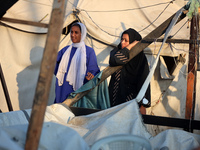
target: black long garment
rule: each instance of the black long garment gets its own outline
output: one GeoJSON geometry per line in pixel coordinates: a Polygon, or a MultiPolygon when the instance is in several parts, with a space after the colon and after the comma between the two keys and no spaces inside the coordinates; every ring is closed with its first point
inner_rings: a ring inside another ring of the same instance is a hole
{"type": "MultiPolygon", "coordinates": [[[[109,86],[109,91],[111,106],[114,106],[136,98],[136,97],[140,90],[149,72],[149,68],[147,60],[145,55],[142,50],[142,52],[141,52],[126,64],[129,58],[129,51],[127,48],[119,49],[120,45],[118,47],[113,49],[110,53],[110,58],[109,62],[110,66],[115,66],[124,65],[123,68],[116,72],[112,74],[109,86]]],[[[151,100],[150,93],[150,84],[145,94],[145,98],[149,101],[147,105],[141,104],[145,107],[150,107],[151,100]]]]}

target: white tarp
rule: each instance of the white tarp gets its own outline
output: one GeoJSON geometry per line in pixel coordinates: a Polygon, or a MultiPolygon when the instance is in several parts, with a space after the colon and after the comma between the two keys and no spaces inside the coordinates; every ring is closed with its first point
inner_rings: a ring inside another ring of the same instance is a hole
{"type": "MultiPolygon", "coordinates": [[[[77,15],[86,26],[88,31],[88,34],[106,43],[116,45],[119,43],[119,35],[126,29],[130,27],[136,29],[144,37],[156,28],[187,3],[187,1],[176,1],[160,0],[153,0],[149,1],[143,0],[135,0],[131,1],[127,0],[123,1],[119,0],[88,0],[71,0],[66,3],[66,10],[65,19],[63,27],[66,26],[76,19],[74,12],[77,12],[77,15]],[[80,12],[76,11],[77,8],[80,12]]],[[[9,93],[14,110],[31,109],[38,78],[41,61],[46,40],[47,29],[25,25],[4,22],[2,22],[14,28],[0,26],[0,41],[1,45],[0,50],[1,51],[0,60],[9,93]]],[[[152,107],[147,110],[147,114],[184,118],[185,108],[187,65],[188,44],[173,44],[173,52],[168,44],[165,44],[161,53],[161,57],[168,56],[175,57],[182,53],[186,60],[185,63],[178,63],[172,77],[165,76],[168,72],[166,65],[162,58],[151,81],[152,107]]],[[[52,7],[52,1],[46,0],[42,1],[36,0],[23,1],[21,0],[11,7],[4,16],[12,18],[39,22],[44,23],[48,23],[50,18],[52,7]]],[[[98,64],[101,70],[108,66],[109,54],[112,47],[105,45],[88,37],[85,41],[86,44],[94,48],[97,56],[98,64]]],[[[190,25],[188,27],[187,18],[185,18],[173,28],[171,35],[176,39],[189,39],[190,25]]],[[[148,59],[151,68],[161,44],[156,41],[144,50],[148,59]]],[[[0,109],[4,112],[8,111],[6,102],[2,88],[0,85],[0,95],[2,95],[0,99],[0,109]]],[[[69,35],[62,35],[60,42],[60,49],[70,43],[70,39],[69,35]]],[[[52,85],[48,105],[53,103],[55,95],[54,91],[55,77],[52,80],[52,85]]],[[[156,134],[162,131],[162,128],[152,127],[152,131],[155,131],[156,134]]],[[[198,105],[196,112],[200,111],[200,107],[198,105]]],[[[199,113],[196,113],[196,118],[199,119],[199,113]]],[[[199,91],[198,87],[196,90],[199,91]]]]}
{"type": "MultiPolygon", "coordinates": [[[[195,134],[187,132],[180,130],[172,130],[172,129],[164,131],[154,137],[147,129],[145,125],[142,120],[137,103],[134,101],[130,101],[115,107],[92,114],[84,116],[74,116],[67,107],[60,104],[55,104],[48,107],[45,116],[45,121],[43,125],[40,141],[39,148],[40,150],[45,149],[51,150],[56,149],[65,149],[86,150],[98,140],[104,137],[112,135],[121,134],[128,134],[137,135],[147,139],[151,144],[153,150],[159,150],[164,148],[180,150],[191,150],[196,147],[200,146],[200,135],[195,134]]],[[[12,113],[9,112],[0,114],[0,120],[4,120],[0,122],[0,149],[23,149],[25,144],[26,134],[28,124],[27,123],[26,116],[23,121],[23,119],[17,119],[21,116],[25,116],[25,114],[23,113],[18,113],[21,111],[16,111],[12,113]],[[13,116],[12,123],[10,123],[10,117],[13,116]]]]}
{"type": "MultiPolygon", "coordinates": [[[[38,147],[39,150],[54,150],[58,149],[67,150],[71,149],[78,150],[89,150],[89,146],[88,145],[80,135],[74,130],[66,126],[65,126],[51,122],[47,122],[43,124],[43,125],[40,143],[38,147]]],[[[1,141],[0,144],[0,149],[9,150],[13,149],[14,150],[24,150],[27,128],[28,128],[27,123],[23,125],[9,126],[5,127],[1,127],[0,136],[1,141]]]]}

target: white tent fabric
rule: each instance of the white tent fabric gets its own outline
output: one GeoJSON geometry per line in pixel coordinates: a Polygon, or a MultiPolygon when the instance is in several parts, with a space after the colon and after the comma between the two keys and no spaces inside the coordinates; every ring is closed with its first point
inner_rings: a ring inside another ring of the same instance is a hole
{"type": "MultiPolygon", "coordinates": [[[[40,139],[39,150],[46,149],[65,149],[86,150],[99,139],[110,135],[123,134],[128,134],[137,135],[145,138],[151,142],[152,149],[160,149],[164,148],[180,150],[191,150],[199,146],[200,146],[200,135],[195,134],[187,132],[180,130],[172,130],[172,129],[164,131],[154,137],[147,129],[145,125],[142,120],[137,103],[133,100],[112,108],[88,115],[84,116],[74,116],[68,108],[60,104],[54,104],[48,107],[45,116],[45,122],[44,122],[40,139]]],[[[0,122],[0,141],[5,141],[0,143],[0,148],[15,149],[23,149],[25,142],[27,128],[28,124],[26,119],[22,120],[18,119],[19,117],[24,115],[23,113],[19,114],[19,111],[16,111],[11,114],[10,112],[6,113],[0,114],[0,120],[4,120],[0,122]],[[9,119],[12,116],[17,119],[13,119],[12,126],[9,119]]]]}
{"type": "Polygon", "coordinates": [[[170,130],[166,130],[160,133],[156,136],[150,140],[151,144],[154,145],[154,149],[156,149],[163,150],[161,149],[167,150],[176,149],[183,150],[181,149],[189,150],[193,150],[195,148],[199,147],[199,142],[200,138],[199,135],[186,132],[181,130],[169,129],[170,130]]]}
{"type": "MultiPolygon", "coordinates": [[[[159,26],[163,22],[187,3],[187,1],[179,1],[159,0],[153,0],[149,1],[143,0],[127,0],[123,1],[119,0],[94,0],[90,1],[84,0],[68,0],[66,10],[64,27],[76,19],[76,14],[86,26],[89,35],[99,40],[109,44],[116,45],[119,43],[119,35],[126,29],[131,27],[137,30],[144,37],[159,26]]],[[[3,22],[12,27],[4,26],[0,26],[0,41],[1,45],[0,49],[1,53],[0,58],[1,64],[14,111],[26,109],[30,109],[32,105],[42,57],[45,44],[47,29],[25,25],[3,22]]],[[[184,118],[185,108],[186,87],[188,48],[188,44],[173,44],[173,52],[168,44],[165,44],[161,53],[160,60],[153,78],[151,81],[152,107],[147,110],[147,114],[184,118]],[[177,62],[175,71],[170,75],[164,58],[167,56],[174,58],[177,56],[180,57],[181,53],[186,63],[177,62]]],[[[37,0],[32,0],[26,1],[20,0],[7,11],[4,17],[33,21],[44,23],[49,23],[52,7],[52,1],[46,0],[41,1],[37,0]]],[[[85,43],[89,46],[93,47],[97,56],[98,64],[101,70],[108,66],[109,56],[112,47],[101,43],[87,37],[85,43]]],[[[178,39],[189,39],[189,30],[187,22],[187,18],[185,18],[173,28],[171,35],[178,39]]],[[[154,42],[144,50],[149,62],[151,68],[161,44],[157,42],[154,42]]],[[[8,111],[7,106],[2,87],[0,85],[0,94],[2,95],[0,99],[0,109],[4,112],[8,111]]],[[[69,35],[62,35],[60,42],[59,50],[70,43],[70,39],[69,35]]],[[[52,80],[52,85],[48,105],[53,103],[55,95],[54,89],[55,77],[52,80]]],[[[156,134],[167,128],[154,126],[151,128],[156,134]]],[[[199,113],[200,111],[199,102],[197,102],[195,119],[199,119],[199,113]]],[[[198,91],[200,86],[195,89],[198,91]]]]}
{"type": "MultiPolygon", "coordinates": [[[[46,107],[45,117],[44,122],[48,122],[50,121],[55,122],[61,124],[67,124],[70,119],[74,117],[74,114],[70,111],[66,111],[71,109],[68,108],[68,107],[63,104],[54,104],[46,107]]],[[[0,125],[1,126],[10,126],[23,124],[27,124],[29,121],[31,113],[31,109],[25,109],[27,110],[13,111],[1,114],[0,125]]]]}
{"type": "MultiPolygon", "coordinates": [[[[51,122],[47,122],[43,124],[43,125],[40,143],[38,147],[39,150],[46,150],[44,149],[53,150],[58,149],[67,150],[71,149],[78,150],[89,150],[89,146],[88,145],[80,135],[74,130],[69,127],[58,124],[51,122]]],[[[27,124],[22,125],[10,126],[5,127],[1,127],[0,136],[1,141],[0,145],[0,149],[4,149],[11,150],[11,149],[16,150],[24,150],[25,140],[26,140],[27,124]]]]}
{"type": "Polygon", "coordinates": [[[142,120],[140,113],[139,114],[139,109],[136,102],[135,101],[131,101],[124,104],[122,104],[118,106],[93,114],[85,116],[82,116],[76,117],[69,121],[69,124],[75,125],[89,130],[85,136],[84,134],[84,138],[89,145],[91,145],[97,140],[106,136],[117,134],[130,134],[137,135],[150,139],[151,135],[151,134],[147,132],[146,128],[143,123],[142,120]]]}

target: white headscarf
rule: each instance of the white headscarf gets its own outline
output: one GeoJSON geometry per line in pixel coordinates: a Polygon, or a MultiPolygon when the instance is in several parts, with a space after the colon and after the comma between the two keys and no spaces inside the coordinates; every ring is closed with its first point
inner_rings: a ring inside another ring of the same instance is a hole
{"type": "Polygon", "coordinates": [[[58,71],[56,75],[56,76],[58,79],[58,85],[61,86],[62,86],[64,78],[64,76],[67,70],[68,63],[70,56],[72,47],[77,47],[77,49],[72,59],[69,69],[66,79],[66,81],[68,81],[71,86],[72,84],[74,91],[75,91],[83,85],[84,77],[85,79],[86,69],[86,47],[84,41],[85,40],[87,31],[85,25],[81,23],[76,23],[80,25],[81,29],[81,39],[79,43],[72,43],[65,52],[62,57],[61,61],[59,65],[58,71]]]}

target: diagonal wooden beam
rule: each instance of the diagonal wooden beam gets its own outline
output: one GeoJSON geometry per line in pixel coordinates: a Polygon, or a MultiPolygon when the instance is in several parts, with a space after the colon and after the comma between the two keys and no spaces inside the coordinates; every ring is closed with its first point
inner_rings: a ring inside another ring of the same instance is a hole
{"type": "Polygon", "coordinates": [[[40,72],[36,89],[31,115],[26,138],[25,150],[37,150],[38,148],[40,137],[41,132],[43,124],[44,117],[48,100],[49,96],[49,92],[50,90],[53,73],[57,56],[57,52],[59,45],[60,38],[62,30],[64,20],[65,4],[65,0],[54,0],[53,7],[51,15],[47,37],[46,43],[44,51],[43,58],[41,63],[40,72]]]}
{"type": "MultiPolygon", "coordinates": [[[[144,49],[149,46],[152,42],[141,42],[150,39],[155,39],[159,37],[164,34],[171,21],[175,15],[177,13],[175,13],[165,21],[159,26],[150,33],[145,37],[135,46],[130,50],[130,57],[129,61],[138,54],[144,49]]],[[[119,66],[113,67],[107,66],[103,71],[101,79],[99,84],[105,80],[105,79],[111,75],[116,71],[122,68],[124,66],[119,66]]],[[[78,93],[74,98],[70,99],[66,99],[63,103],[69,106],[71,106],[77,102],[80,99],[92,90],[88,90],[81,93],[78,93]]],[[[183,19],[186,16],[183,12],[182,14],[179,18],[177,22],[177,23],[183,19]]]]}

